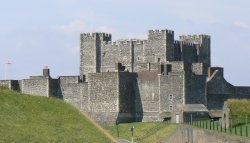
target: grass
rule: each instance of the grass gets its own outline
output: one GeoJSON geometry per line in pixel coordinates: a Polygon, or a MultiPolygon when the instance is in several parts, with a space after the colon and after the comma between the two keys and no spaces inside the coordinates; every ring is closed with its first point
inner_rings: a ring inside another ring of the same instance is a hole
{"type": "Polygon", "coordinates": [[[160,127],[160,129],[148,135],[140,141],[136,141],[136,142],[147,143],[156,143],[166,138],[176,129],[177,125],[175,124],[169,124],[162,122],[151,122],[147,123],[138,122],[134,123],[127,123],[119,124],[118,126],[112,125],[114,126],[105,126],[105,127],[112,135],[122,139],[131,140],[131,131],[128,129],[133,126],[135,127],[134,132],[134,139],[136,139],[150,132],[150,130],[160,127]]]}
{"type": "Polygon", "coordinates": [[[116,142],[110,135],[84,115],[72,106],[59,99],[54,99],[45,97],[31,96],[12,91],[2,88],[0,88],[0,142],[25,143],[34,142],[39,143],[43,143],[47,142],[52,143],[84,143],[103,143],[116,142]]]}
{"type": "Polygon", "coordinates": [[[244,100],[229,99],[231,100],[227,100],[227,102],[226,102],[230,111],[229,117],[232,122],[233,125],[244,124],[247,122],[248,123],[249,118],[250,120],[250,100],[242,99],[244,100]]]}

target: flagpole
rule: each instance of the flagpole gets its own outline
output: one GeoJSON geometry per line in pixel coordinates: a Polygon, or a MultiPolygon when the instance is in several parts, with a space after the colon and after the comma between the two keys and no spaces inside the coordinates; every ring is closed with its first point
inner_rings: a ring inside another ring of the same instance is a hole
{"type": "Polygon", "coordinates": [[[5,80],[7,80],[7,74],[8,70],[7,72],[8,65],[11,65],[13,63],[9,60],[8,59],[5,63],[5,80]]]}

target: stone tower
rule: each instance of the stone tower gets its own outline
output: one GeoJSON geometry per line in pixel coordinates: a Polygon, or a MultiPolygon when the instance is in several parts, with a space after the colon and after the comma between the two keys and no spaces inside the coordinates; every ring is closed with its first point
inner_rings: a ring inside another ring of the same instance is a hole
{"type": "Polygon", "coordinates": [[[144,49],[144,54],[145,62],[157,63],[161,62],[172,61],[174,60],[174,31],[168,30],[149,30],[148,33],[148,40],[145,44],[144,49]]]}
{"type": "Polygon", "coordinates": [[[211,66],[210,55],[211,57],[210,42],[211,39],[209,35],[189,35],[187,36],[181,36],[179,37],[180,41],[189,42],[195,44],[197,51],[198,61],[196,62],[203,63],[206,68],[206,70],[211,66]]]}
{"type": "Polygon", "coordinates": [[[102,53],[102,42],[104,41],[106,42],[111,41],[111,36],[110,34],[100,33],[91,33],[93,34],[87,33],[82,33],[80,36],[80,75],[82,78],[84,74],[86,76],[86,80],[88,80],[88,73],[96,73],[101,72],[102,53]]]}

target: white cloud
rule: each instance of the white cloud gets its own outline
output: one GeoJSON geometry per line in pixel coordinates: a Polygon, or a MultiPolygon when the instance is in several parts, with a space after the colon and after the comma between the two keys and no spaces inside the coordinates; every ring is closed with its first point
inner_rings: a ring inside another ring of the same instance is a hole
{"type": "Polygon", "coordinates": [[[250,24],[248,24],[242,21],[238,21],[234,22],[234,25],[237,27],[250,30],[250,24]]]}
{"type": "Polygon", "coordinates": [[[75,32],[84,31],[85,28],[86,30],[86,25],[83,21],[79,20],[75,20],[70,23],[65,25],[61,25],[51,26],[51,29],[62,32],[66,33],[70,33],[75,32]]]}

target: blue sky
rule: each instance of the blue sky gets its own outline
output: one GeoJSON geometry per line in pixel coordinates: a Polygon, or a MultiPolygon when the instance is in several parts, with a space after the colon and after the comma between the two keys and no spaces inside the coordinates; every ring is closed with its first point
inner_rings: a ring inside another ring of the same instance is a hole
{"type": "Polygon", "coordinates": [[[52,77],[64,75],[78,75],[79,71],[79,36],[81,32],[105,32],[112,33],[112,40],[128,38],[141,38],[146,39],[148,29],[171,29],[175,31],[175,37],[177,40],[179,35],[196,34],[209,34],[212,38],[212,66],[220,66],[225,68],[224,71],[226,79],[231,83],[237,85],[250,85],[250,68],[249,64],[250,58],[250,1],[246,0],[174,0],[106,0],[44,0],[40,1],[28,0],[6,0],[1,2],[0,9],[0,79],[8,78],[9,79],[20,79],[27,78],[31,75],[41,75],[41,69],[46,65],[50,66],[52,77]],[[4,64],[8,60],[12,61],[11,65],[4,64]]]}

